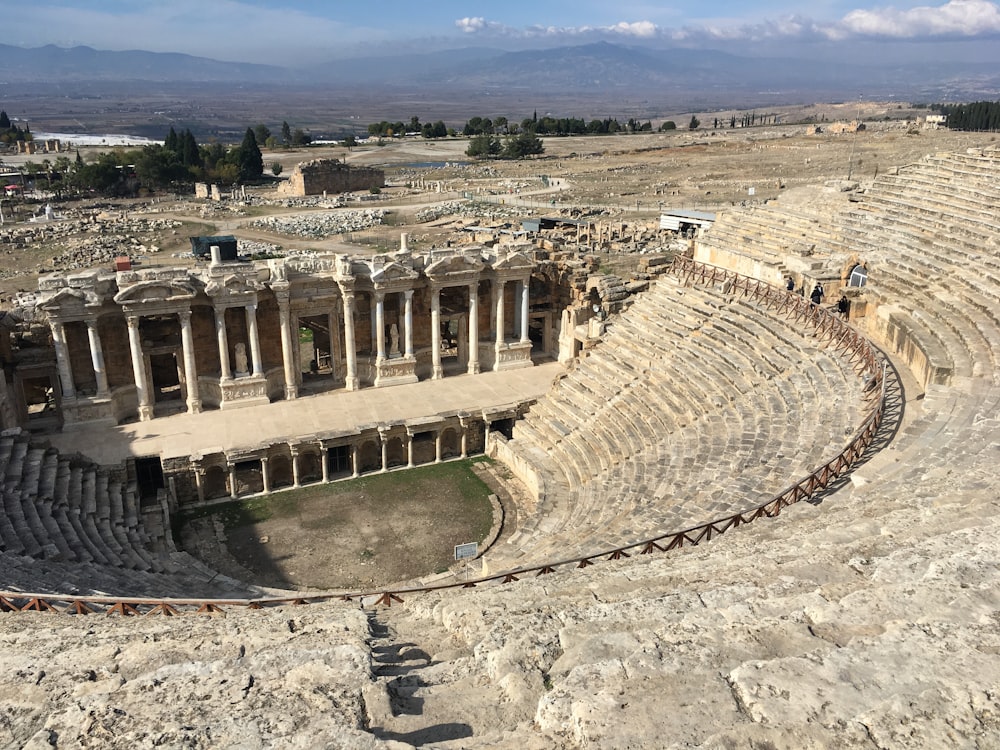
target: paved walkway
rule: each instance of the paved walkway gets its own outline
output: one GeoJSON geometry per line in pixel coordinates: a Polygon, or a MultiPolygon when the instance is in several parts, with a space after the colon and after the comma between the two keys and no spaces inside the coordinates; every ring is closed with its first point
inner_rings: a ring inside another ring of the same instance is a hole
{"type": "Polygon", "coordinates": [[[531,368],[448,377],[442,380],[379,388],[372,387],[353,392],[338,390],[255,407],[207,411],[197,415],[180,414],[112,427],[82,427],[49,436],[50,443],[64,453],[78,452],[102,464],[118,464],[130,456],[159,456],[163,459],[229,449],[250,448],[269,441],[350,430],[358,426],[415,419],[460,411],[474,412],[536,398],[547,392],[553,380],[563,367],[556,362],[548,362],[531,368]]]}

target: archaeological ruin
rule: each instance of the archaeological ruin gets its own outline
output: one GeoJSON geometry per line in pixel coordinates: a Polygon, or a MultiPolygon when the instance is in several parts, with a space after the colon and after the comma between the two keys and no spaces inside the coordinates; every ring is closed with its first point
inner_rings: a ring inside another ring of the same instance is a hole
{"type": "Polygon", "coordinates": [[[522,241],[409,250],[405,234],[396,252],[202,260],[192,265],[53,273],[40,278],[33,313],[6,317],[0,453],[5,485],[0,523],[0,642],[12,665],[2,683],[14,745],[306,745],[341,747],[991,747],[1000,735],[997,474],[1000,386],[1000,149],[937,153],[859,183],[836,180],[716,213],[675,212],[689,222],[675,238],[683,252],[649,254],[633,279],[617,279],[584,254],[522,241]],[[225,576],[173,544],[170,515],[180,508],[472,455],[488,454],[517,490],[504,534],[479,556],[474,576],[459,568],[373,590],[273,591],[225,576]],[[129,456],[112,465],[95,461],[118,442],[129,456]],[[511,379],[544,373],[541,386],[511,379]]]}
{"type": "Polygon", "coordinates": [[[279,194],[297,196],[325,195],[377,189],[385,186],[385,175],[383,169],[353,166],[335,159],[316,159],[297,164],[287,180],[279,185],[279,194]]]}

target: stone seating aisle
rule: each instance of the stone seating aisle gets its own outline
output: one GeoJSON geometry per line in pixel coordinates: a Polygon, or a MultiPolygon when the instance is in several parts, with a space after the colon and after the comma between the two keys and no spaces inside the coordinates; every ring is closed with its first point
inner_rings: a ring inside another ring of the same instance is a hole
{"type": "Polygon", "coordinates": [[[542,507],[553,497],[558,510],[545,510],[544,533],[530,523],[504,548],[490,551],[492,569],[554,557],[583,555],[682,528],[747,507],[748,503],[763,501],[815,467],[846,443],[862,416],[861,384],[848,364],[750,302],[707,289],[685,287],[665,277],[618,319],[609,321],[606,337],[541,399],[516,426],[508,448],[549,477],[565,477],[565,484],[546,482],[542,507]]]}

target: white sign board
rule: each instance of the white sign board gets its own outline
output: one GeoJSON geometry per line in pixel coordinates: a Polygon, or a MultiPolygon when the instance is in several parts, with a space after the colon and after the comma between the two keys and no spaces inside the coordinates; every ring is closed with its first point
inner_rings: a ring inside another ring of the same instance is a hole
{"type": "Polygon", "coordinates": [[[472,559],[476,557],[478,553],[478,543],[474,542],[467,543],[456,545],[454,549],[455,560],[472,559]]]}

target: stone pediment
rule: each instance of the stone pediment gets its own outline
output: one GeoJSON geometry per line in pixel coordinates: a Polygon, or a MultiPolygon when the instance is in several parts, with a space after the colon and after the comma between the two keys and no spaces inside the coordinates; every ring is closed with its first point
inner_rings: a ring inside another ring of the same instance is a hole
{"type": "Polygon", "coordinates": [[[191,300],[197,292],[192,284],[172,279],[153,279],[140,282],[120,290],[114,297],[116,303],[124,305],[133,305],[147,303],[168,303],[191,300]]]}
{"type": "Polygon", "coordinates": [[[529,272],[533,269],[534,265],[533,261],[521,252],[514,252],[500,256],[493,262],[492,267],[495,271],[520,271],[529,272]]]}
{"type": "Polygon", "coordinates": [[[40,309],[49,314],[55,314],[63,316],[77,312],[81,312],[86,308],[100,307],[104,301],[103,297],[92,290],[64,288],[53,294],[47,295],[36,303],[36,308],[40,309]]]}
{"type": "Polygon", "coordinates": [[[468,275],[480,272],[483,268],[483,264],[480,259],[470,257],[464,254],[455,254],[431,261],[425,268],[425,274],[429,277],[438,279],[452,275],[468,275]]]}
{"type": "Polygon", "coordinates": [[[389,284],[393,282],[404,281],[413,281],[419,278],[419,274],[397,262],[390,262],[389,264],[372,270],[371,275],[372,282],[377,285],[389,284]]]}
{"type": "Polygon", "coordinates": [[[226,276],[213,278],[206,284],[205,290],[208,295],[212,297],[237,296],[257,293],[259,285],[256,280],[242,275],[231,274],[226,276]]]}

